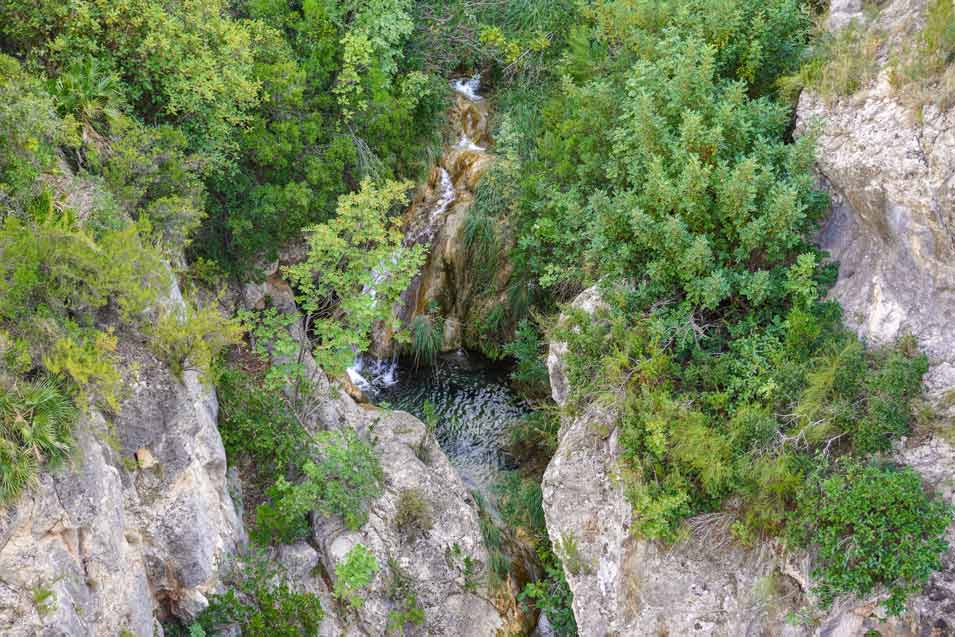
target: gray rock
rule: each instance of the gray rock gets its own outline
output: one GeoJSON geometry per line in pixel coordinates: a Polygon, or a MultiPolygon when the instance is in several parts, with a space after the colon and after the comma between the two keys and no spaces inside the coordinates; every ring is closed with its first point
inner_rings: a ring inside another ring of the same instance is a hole
{"type": "MultiPolygon", "coordinates": [[[[908,331],[915,336],[931,360],[928,388],[937,394],[955,386],[955,170],[955,108],[943,113],[930,104],[919,117],[889,83],[889,64],[886,60],[877,80],[852,97],[831,101],[807,91],[799,99],[797,133],[813,130],[817,135],[817,168],[833,200],[833,211],[819,237],[819,242],[840,264],[839,278],[831,294],[844,307],[846,321],[870,342],[885,343],[908,331]]],[[[877,27],[889,32],[903,33],[925,8],[926,0],[896,0],[883,7],[877,27]]]]}
{"type": "Polygon", "coordinates": [[[73,427],[78,447],[70,466],[41,476],[39,485],[0,515],[0,634],[12,637],[32,635],[111,636],[122,634],[154,637],[155,615],[172,612],[188,620],[207,604],[205,595],[219,586],[218,567],[232,556],[244,541],[244,531],[226,486],[225,455],[216,425],[217,403],[214,391],[188,372],[181,383],[149,353],[129,339],[121,341],[120,352],[128,392],[119,415],[110,420],[94,409],[73,427]]]}
{"type": "MultiPolygon", "coordinates": [[[[315,394],[305,401],[303,421],[315,430],[350,428],[372,442],[384,473],[383,493],[370,504],[369,520],[358,530],[348,531],[337,517],[312,516],[313,533],[309,543],[280,548],[278,559],[287,568],[297,589],[313,592],[321,598],[326,614],[321,635],[377,636],[386,634],[390,613],[401,606],[390,593],[393,563],[403,573],[425,618],[422,626],[406,626],[408,635],[458,635],[476,637],[496,635],[505,624],[482,572],[489,560],[481,534],[476,503],[436,441],[427,434],[425,425],[412,415],[398,411],[383,411],[366,404],[357,404],[339,384],[330,380],[306,351],[302,359],[315,394]],[[361,593],[365,603],[357,610],[348,609],[331,597],[336,565],[359,542],[373,552],[380,569],[369,588],[361,593]],[[399,498],[407,490],[417,491],[432,510],[433,527],[420,538],[405,538],[395,524],[399,498]],[[473,573],[466,574],[464,559],[473,560],[473,573]]],[[[264,294],[274,298],[284,296],[282,287],[271,278],[264,294]]],[[[297,338],[303,337],[300,327],[293,325],[289,331],[297,338]]]]}

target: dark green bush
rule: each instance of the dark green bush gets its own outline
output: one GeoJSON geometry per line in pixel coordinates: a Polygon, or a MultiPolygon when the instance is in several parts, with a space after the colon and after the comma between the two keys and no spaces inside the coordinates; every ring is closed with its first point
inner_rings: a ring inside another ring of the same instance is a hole
{"type": "MultiPolygon", "coordinates": [[[[198,624],[209,636],[219,634],[220,630],[232,624],[238,624],[243,637],[299,637],[317,634],[324,614],[319,598],[314,594],[294,591],[294,584],[267,554],[248,554],[241,559],[238,566],[226,579],[229,586],[224,593],[210,596],[210,606],[199,615],[194,625],[198,624]]],[[[193,634],[182,631],[183,636],[193,634]]]]}
{"type": "Polygon", "coordinates": [[[263,544],[273,541],[291,542],[306,537],[308,530],[307,516],[312,510],[322,515],[332,515],[340,517],[348,529],[356,530],[367,521],[369,501],[381,494],[382,469],[372,447],[361,439],[352,429],[321,432],[314,435],[310,453],[315,459],[306,460],[301,469],[304,477],[293,484],[280,475],[267,493],[271,502],[260,505],[256,513],[256,527],[253,532],[253,539],[263,544]]]}
{"type": "Polygon", "coordinates": [[[817,563],[813,575],[822,603],[827,606],[840,594],[849,593],[865,596],[883,587],[889,592],[886,607],[891,615],[900,614],[909,595],[919,592],[933,571],[939,569],[941,555],[947,548],[945,532],[952,519],[952,509],[941,500],[926,493],[919,475],[911,469],[847,462],[828,477],[814,476],[799,495],[789,537],[799,544],[817,546],[817,563]]]}
{"type": "Polygon", "coordinates": [[[235,464],[245,459],[251,465],[259,485],[268,485],[279,475],[285,475],[301,466],[307,457],[308,445],[308,433],[290,411],[284,400],[274,391],[263,390],[262,383],[242,370],[232,366],[227,366],[219,370],[216,380],[220,407],[218,427],[230,462],[235,464]]]}

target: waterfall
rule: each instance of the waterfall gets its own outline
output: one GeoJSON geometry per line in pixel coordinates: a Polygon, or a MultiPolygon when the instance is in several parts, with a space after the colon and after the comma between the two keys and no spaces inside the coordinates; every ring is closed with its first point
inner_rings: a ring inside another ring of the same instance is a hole
{"type": "Polygon", "coordinates": [[[354,364],[346,370],[350,381],[363,392],[368,392],[389,387],[397,383],[397,370],[398,364],[396,355],[387,360],[365,357],[362,353],[356,352],[354,364]]]}
{"type": "MultiPolygon", "coordinates": [[[[465,267],[459,245],[459,233],[474,195],[476,185],[494,157],[487,149],[492,143],[488,130],[488,101],[479,95],[480,75],[449,81],[455,97],[448,112],[450,133],[442,154],[433,167],[428,182],[420,188],[414,200],[404,214],[404,232],[403,249],[420,244],[428,248],[427,259],[421,271],[402,294],[394,309],[394,315],[400,324],[409,325],[416,315],[430,314],[439,298],[451,300],[442,307],[446,319],[443,348],[452,349],[461,346],[461,333],[446,329],[448,325],[462,325],[464,317],[455,313],[455,283],[466,279],[461,270],[465,267]]],[[[369,355],[391,361],[396,349],[390,324],[382,321],[373,331],[369,355]]],[[[355,384],[361,388],[377,384],[369,376],[375,373],[384,383],[390,375],[379,370],[370,373],[368,363],[357,359],[349,374],[355,384]]],[[[374,269],[375,280],[387,272],[387,264],[374,269]]],[[[374,284],[364,292],[374,297],[374,284]]]]}
{"type": "Polygon", "coordinates": [[[462,78],[455,80],[451,83],[453,89],[457,92],[462,94],[468,99],[472,101],[478,101],[483,99],[477,92],[480,87],[480,74],[476,74],[470,78],[462,78]]]}

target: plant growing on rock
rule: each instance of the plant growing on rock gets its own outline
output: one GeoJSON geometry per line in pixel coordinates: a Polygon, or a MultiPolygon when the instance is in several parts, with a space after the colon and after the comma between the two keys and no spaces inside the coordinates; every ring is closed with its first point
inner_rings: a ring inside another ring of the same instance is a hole
{"type": "Polygon", "coordinates": [[[256,513],[256,526],[252,537],[264,544],[274,539],[289,542],[306,537],[308,532],[307,514],[314,511],[322,515],[338,515],[348,529],[357,530],[367,521],[369,501],[381,494],[382,469],[373,449],[351,429],[318,432],[313,438],[312,453],[315,459],[306,461],[302,467],[303,477],[300,482],[291,483],[281,475],[267,492],[270,502],[260,506],[256,513]]]}
{"type": "Polygon", "coordinates": [[[409,624],[413,626],[418,626],[424,623],[425,617],[424,611],[419,605],[413,587],[413,582],[411,578],[401,567],[397,560],[393,557],[389,557],[388,562],[389,571],[391,576],[387,590],[387,597],[397,606],[389,612],[387,629],[388,635],[404,635],[409,624]]]}
{"type": "Polygon", "coordinates": [[[432,507],[419,490],[413,489],[402,490],[399,497],[394,522],[399,531],[406,540],[413,541],[425,535],[430,531],[434,524],[432,507]]]}
{"type": "Polygon", "coordinates": [[[77,413],[73,401],[51,377],[33,381],[16,381],[9,387],[0,386],[0,506],[4,506],[18,497],[22,491],[36,481],[38,472],[44,465],[54,466],[66,459],[73,445],[71,430],[77,413]]]}
{"type": "Polygon", "coordinates": [[[906,597],[921,590],[931,573],[941,567],[940,558],[947,547],[945,532],[952,520],[952,509],[942,501],[926,493],[918,474],[912,470],[848,461],[827,477],[819,475],[813,477],[798,498],[798,506],[789,533],[792,540],[802,545],[816,545],[818,552],[817,563],[813,576],[817,582],[815,590],[827,608],[838,594],[851,593],[864,597],[883,586],[889,593],[885,605],[890,615],[902,614],[906,597]]]}
{"type": "Polygon", "coordinates": [[[296,591],[282,568],[276,566],[266,553],[252,553],[241,557],[237,566],[225,579],[229,587],[224,593],[212,595],[208,606],[186,632],[178,627],[179,633],[167,629],[167,635],[180,635],[192,637],[195,631],[199,634],[218,635],[227,626],[238,625],[244,637],[298,637],[317,634],[324,614],[319,598],[311,593],[296,591]]]}
{"type": "Polygon", "coordinates": [[[335,582],[333,591],[336,598],[349,608],[357,610],[364,604],[364,599],[359,592],[371,583],[379,569],[377,561],[373,553],[361,544],[355,544],[335,567],[335,582]]]}

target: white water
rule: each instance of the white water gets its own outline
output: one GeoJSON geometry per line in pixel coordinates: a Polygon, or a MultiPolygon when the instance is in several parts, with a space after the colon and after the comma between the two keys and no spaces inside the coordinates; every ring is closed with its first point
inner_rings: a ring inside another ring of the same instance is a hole
{"type": "Polygon", "coordinates": [[[446,169],[442,167],[440,169],[440,193],[438,198],[433,207],[429,218],[432,224],[438,220],[447,210],[455,198],[456,194],[450,175],[446,169]]]}
{"type": "Polygon", "coordinates": [[[456,146],[457,148],[470,151],[479,152],[486,150],[485,148],[478,145],[472,140],[463,132],[456,146]]]}
{"type": "Polygon", "coordinates": [[[455,80],[451,83],[453,89],[468,98],[469,100],[476,101],[483,99],[477,92],[480,88],[480,74],[476,74],[475,76],[466,79],[462,78],[455,80]]]}
{"type": "Polygon", "coordinates": [[[363,355],[357,354],[353,365],[346,370],[351,382],[357,387],[364,392],[374,389],[389,387],[397,383],[397,359],[387,360],[370,359],[366,361],[363,355]]]}

